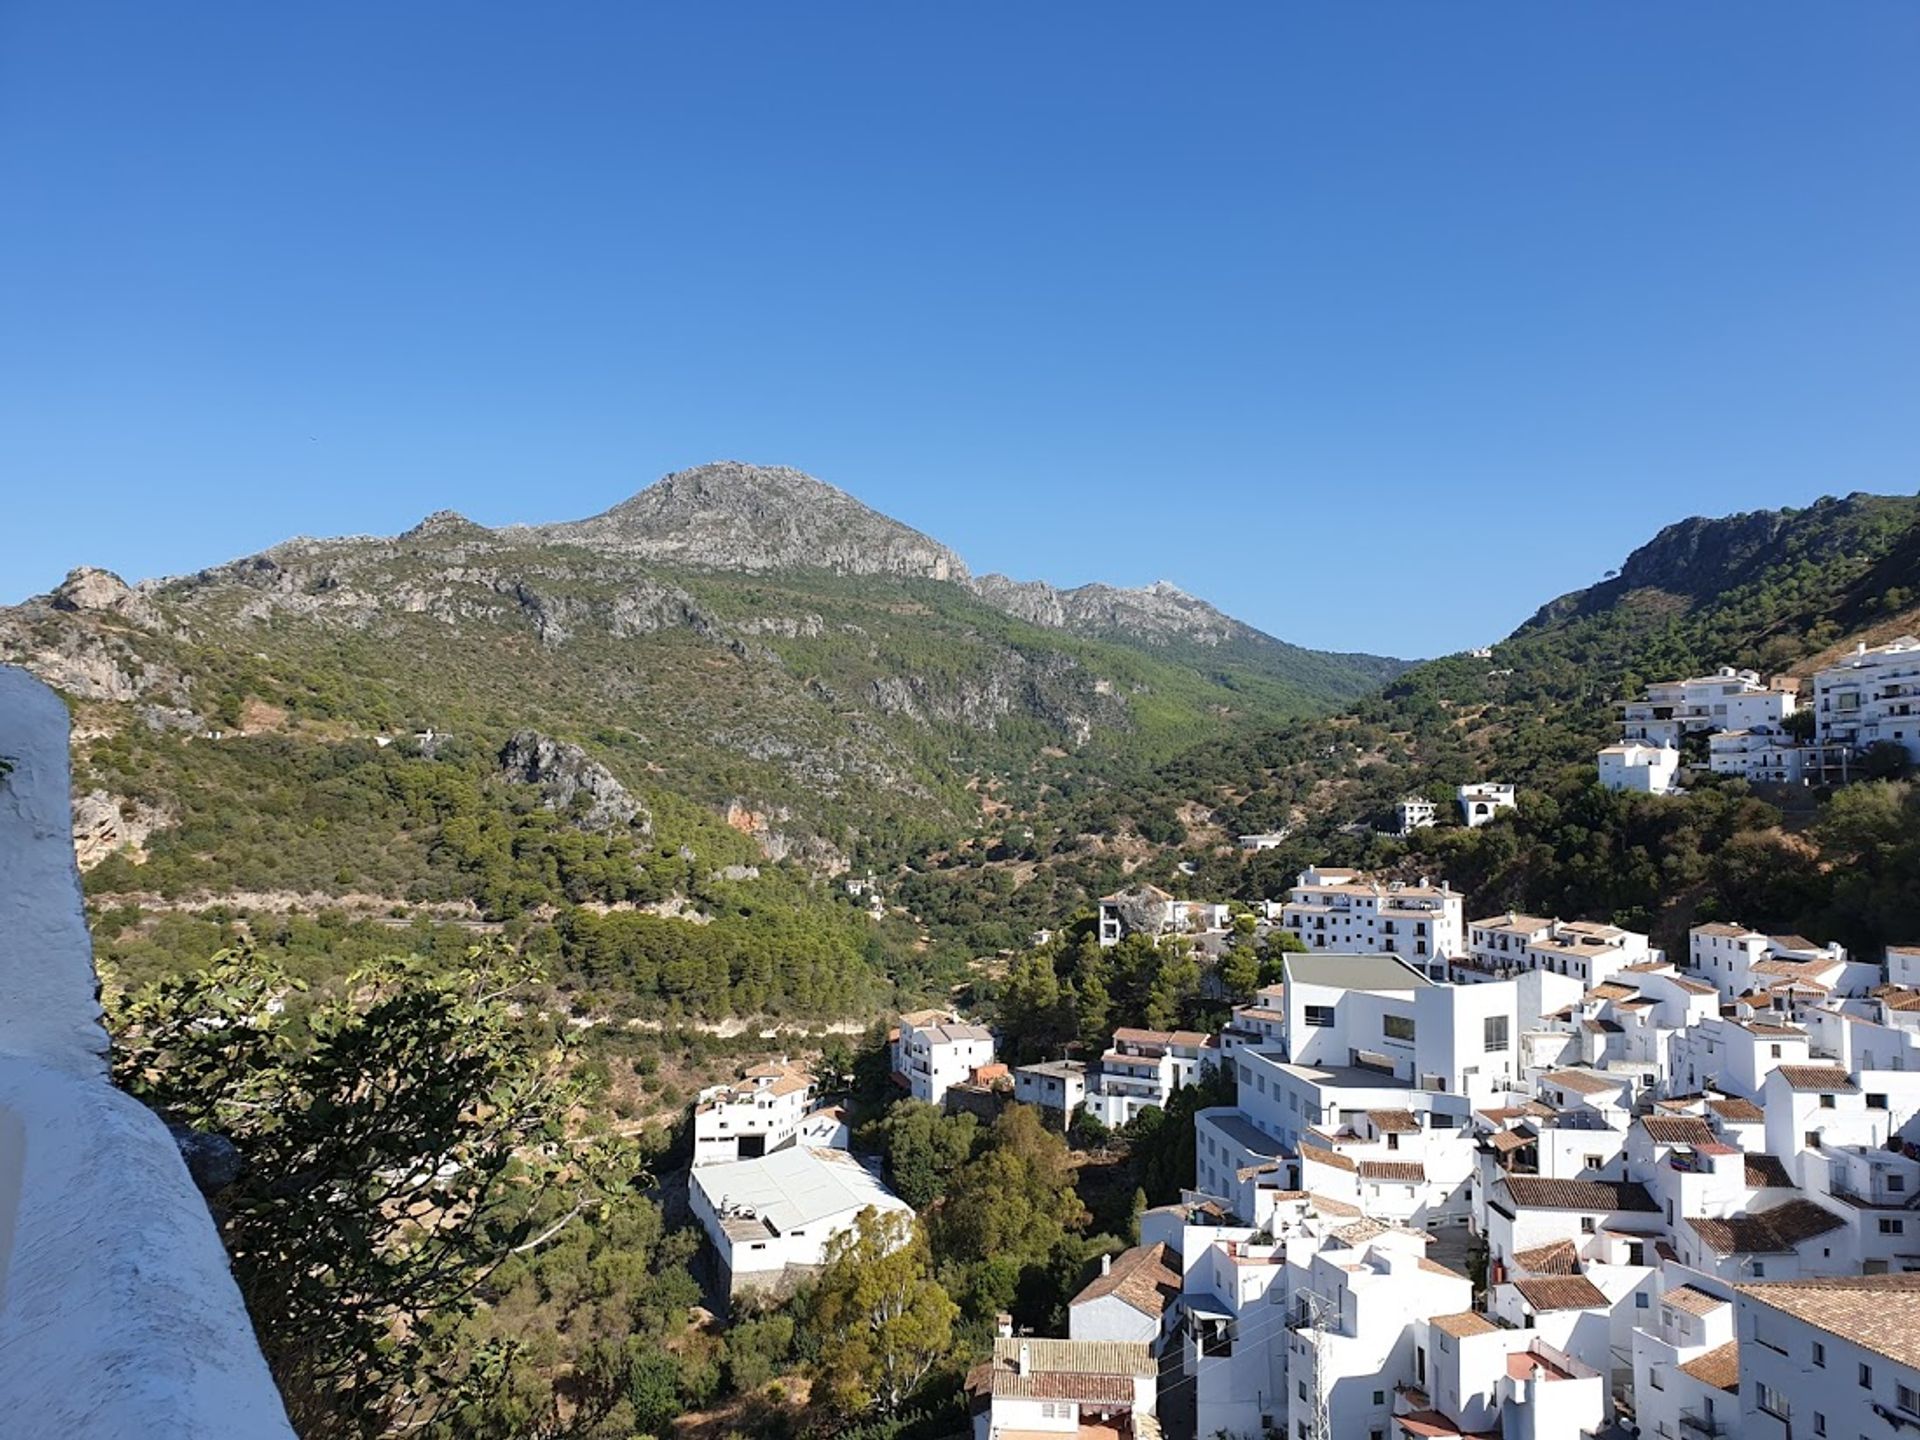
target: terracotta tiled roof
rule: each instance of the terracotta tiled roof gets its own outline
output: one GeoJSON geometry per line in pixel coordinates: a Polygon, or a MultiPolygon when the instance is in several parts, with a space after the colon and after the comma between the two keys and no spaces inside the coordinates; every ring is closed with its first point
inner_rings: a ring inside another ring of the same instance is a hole
{"type": "Polygon", "coordinates": [[[1876,988],[1873,993],[1889,1009],[1901,1012],[1908,1012],[1920,1010],[1920,989],[1888,985],[1876,988]]]}
{"type": "Polygon", "coordinates": [[[1602,1000],[1624,1000],[1633,996],[1637,993],[1629,987],[1610,982],[1604,982],[1591,988],[1582,997],[1583,1001],[1602,1000]]]}
{"type": "Polygon", "coordinates": [[[1845,1225],[1843,1218],[1807,1199],[1797,1199],[1772,1209],[1727,1218],[1687,1217],[1687,1222],[1704,1244],[1720,1255],[1784,1253],[1807,1241],[1845,1225]]]}
{"type": "Polygon", "coordinates": [[[1637,1183],[1569,1180],[1532,1176],[1505,1176],[1504,1181],[1516,1205],[1528,1208],[1555,1209],[1600,1212],[1612,1211],[1657,1212],[1659,1208],[1643,1186],[1637,1183]]]}
{"type": "Polygon", "coordinates": [[[1691,1285],[1683,1285],[1662,1294],[1662,1303],[1696,1316],[1704,1316],[1730,1301],[1691,1285]]]}
{"type": "Polygon", "coordinates": [[[1656,1144],[1694,1147],[1715,1142],[1716,1136],[1706,1121],[1698,1116],[1650,1115],[1641,1119],[1640,1123],[1651,1140],[1656,1144]]]}
{"type": "Polygon", "coordinates": [[[1464,1311],[1453,1314],[1429,1316],[1429,1325],[1454,1338],[1461,1338],[1495,1332],[1499,1327],[1477,1311],[1464,1311]]]}
{"type": "Polygon", "coordinates": [[[1670,976],[1669,978],[1676,987],[1687,993],[1697,995],[1708,995],[1716,993],[1715,986],[1706,983],[1681,976],[1670,976]]]}
{"type": "Polygon", "coordinates": [[[1155,1374],[1156,1365],[1146,1344],[1137,1342],[1081,1341],[1035,1337],[996,1337],[990,1362],[968,1378],[975,1389],[1010,1398],[1066,1399],[1089,1403],[1124,1403],[1133,1400],[1133,1377],[1155,1374]],[[1027,1350],[1031,1364],[1027,1374],[1018,1373],[1021,1350],[1027,1350]]]}
{"type": "Polygon", "coordinates": [[[1920,1274],[1888,1274],[1739,1284],[1734,1287],[1740,1294],[1796,1318],[1816,1328],[1851,1341],[1903,1365],[1920,1369],[1920,1274]]]}
{"type": "Polygon", "coordinates": [[[1423,1183],[1426,1178],[1423,1163],[1411,1161],[1364,1160],[1359,1163],[1359,1175],[1362,1180],[1381,1181],[1396,1183],[1423,1183]]]}
{"type": "Polygon", "coordinates": [[[1571,1068],[1549,1072],[1544,1078],[1544,1083],[1585,1094],[1596,1094],[1619,1090],[1621,1084],[1621,1078],[1606,1076],[1591,1070],[1571,1068]]]}
{"type": "Polygon", "coordinates": [[[1401,1109],[1397,1110],[1371,1110],[1367,1112],[1368,1119],[1380,1133],[1418,1133],[1420,1128],[1417,1120],[1410,1110],[1401,1109]]]}
{"type": "Polygon", "coordinates": [[[1609,1303],[1605,1295],[1592,1281],[1581,1275],[1525,1277],[1511,1283],[1535,1312],[1557,1311],[1608,1307],[1609,1303]]]}
{"type": "Polygon", "coordinates": [[[1459,1280],[1466,1280],[1470,1278],[1449,1267],[1422,1255],[1417,1258],[1417,1264],[1419,1268],[1427,1272],[1459,1280]]]}
{"type": "Polygon", "coordinates": [[[1489,1137],[1489,1142],[1496,1151],[1507,1153],[1533,1143],[1537,1138],[1537,1134],[1529,1127],[1522,1126],[1493,1132],[1489,1137]]]}
{"type": "Polygon", "coordinates": [[[1793,1089],[1799,1091],[1830,1091],[1853,1092],[1858,1089],[1845,1069],[1835,1065],[1782,1065],[1776,1068],[1793,1089]]]}
{"type": "Polygon", "coordinates": [[[1572,1275],[1578,1273],[1579,1264],[1576,1248],[1570,1240],[1561,1240],[1546,1245],[1513,1252],[1512,1259],[1515,1265],[1535,1275],[1572,1275]]]}
{"type": "Polygon", "coordinates": [[[1363,1213],[1359,1206],[1344,1200],[1318,1193],[1309,1193],[1308,1198],[1315,1210],[1330,1218],[1351,1218],[1360,1217],[1363,1213]]]}
{"type": "Polygon", "coordinates": [[[1708,1108],[1722,1119],[1732,1123],[1754,1123],[1763,1122],[1765,1118],[1764,1111],[1752,1101],[1738,1096],[1708,1101],[1708,1108]]]}
{"type": "Polygon", "coordinates": [[[1683,1372],[1709,1386],[1730,1393],[1737,1393],[1739,1385],[1738,1341],[1730,1341],[1680,1366],[1683,1372]]]}
{"type": "Polygon", "coordinates": [[[1745,1165],[1745,1184],[1751,1188],[1791,1188],[1794,1184],[1781,1158],[1765,1153],[1754,1153],[1746,1156],[1745,1165]]]}
{"type": "Polygon", "coordinates": [[[1070,1303],[1077,1306],[1112,1295],[1146,1315],[1159,1317],[1181,1294],[1182,1276],[1168,1265],[1168,1247],[1162,1242],[1149,1247],[1135,1247],[1114,1258],[1109,1269],[1086,1286],[1070,1303]]]}
{"type": "Polygon", "coordinates": [[[1323,1148],[1302,1136],[1298,1151],[1303,1162],[1319,1163],[1349,1171],[1353,1171],[1357,1168],[1354,1160],[1331,1149],[1323,1148]]]}

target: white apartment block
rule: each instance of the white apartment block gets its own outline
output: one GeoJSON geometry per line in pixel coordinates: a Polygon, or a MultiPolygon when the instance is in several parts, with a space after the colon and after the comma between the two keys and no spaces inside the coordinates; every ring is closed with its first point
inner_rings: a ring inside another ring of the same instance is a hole
{"type": "Polygon", "coordinates": [[[1463,824],[1470,828],[1477,828],[1493,820],[1501,810],[1517,808],[1516,791],[1514,785],[1495,782],[1482,782],[1457,787],[1456,796],[1463,824]]]}
{"type": "Polygon", "coordinates": [[[1406,796],[1395,803],[1395,834],[1404,837],[1412,835],[1416,830],[1433,827],[1437,823],[1438,807],[1434,802],[1417,796],[1406,796]]]}
{"type": "Polygon", "coordinates": [[[939,1010],[925,1010],[902,1015],[891,1045],[893,1080],[914,1099],[938,1106],[944,1104],[948,1088],[970,1080],[977,1070],[994,1062],[994,1044],[991,1033],[983,1027],[960,1023],[955,1016],[939,1010]]]}
{"type": "Polygon", "coordinates": [[[1164,1108],[1174,1091],[1195,1081],[1202,1070],[1214,1068],[1220,1052],[1216,1037],[1200,1032],[1147,1030],[1123,1027],[1116,1029],[1109,1049],[1102,1055],[1098,1074],[1089,1078],[1084,1103],[1087,1110],[1112,1128],[1122,1126],[1148,1108],[1164,1108]]]}
{"type": "Polygon", "coordinates": [[[1650,944],[1646,935],[1597,922],[1563,921],[1510,912],[1469,924],[1467,954],[1452,963],[1452,977],[1459,982],[1473,982],[1508,978],[1529,971],[1543,971],[1573,978],[1585,988],[1607,982],[1622,970],[1636,966],[1653,967],[1664,963],[1664,953],[1650,944]]]}
{"type": "Polygon", "coordinates": [[[692,1164],[698,1166],[754,1158],[796,1143],[813,1097],[813,1077],[803,1069],[779,1062],[752,1066],[740,1080],[702,1090],[693,1109],[694,1152],[692,1164]]]}
{"type": "Polygon", "coordinates": [[[1769,727],[1714,732],[1709,738],[1709,769],[1712,773],[1739,777],[1756,783],[1801,784],[1807,776],[1810,762],[1817,752],[1805,746],[1783,730],[1769,727]]]}
{"type": "Polygon", "coordinates": [[[1818,742],[1861,749],[1883,742],[1902,746],[1913,760],[1920,761],[1920,640],[1905,636],[1871,649],[1862,644],[1852,654],[1814,676],[1814,706],[1818,742]]]}
{"type": "Polygon", "coordinates": [[[1464,952],[1463,896],[1443,883],[1385,881],[1358,871],[1312,866],[1299,874],[1280,912],[1280,924],[1312,949],[1346,953],[1393,953],[1436,978],[1444,974],[1446,961],[1464,952]]]}
{"type": "MultiPolygon", "coordinates": [[[[1881,967],[1850,962],[1845,948],[1835,943],[1822,945],[1798,936],[1768,936],[1743,926],[1714,922],[1693,927],[1689,933],[1689,969],[1716,987],[1723,998],[1730,1001],[1751,995],[1770,1005],[1772,992],[1798,989],[1802,994],[1833,998],[1865,996],[1878,981],[1881,967]]],[[[1785,1002],[1774,1009],[1789,1008],[1785,1002]]]]}
{"type": "Polygon", "coordinates": [[[1620,702],[1623,739],[1649,742],[1656,746],[1676,745],[1684,734],[1769,727],[1777,730],[1796,707],[1796,696],[1785,682],[1767,685],[1757,672],[1722,666],[1715,674],[1649,685],[1645,699],[1620,702]]]}
{"type": "Polygon", "coordinates": [[[853,1228],[861,1212],[869,1208],[912,1216],[912,1210],[846,1151],[790,1146],[766,1156],[698,1167],[690,1172],[689,1205],[717,1251],[729,1296],[751,1291],[781,1292],[821,1269],[831,1240],[853,1228]]]}
{"type": "Polygon", "coordinates": [[[1600,785],[1607,790],[1657,795],[1672,794],[1679,788],[1680,751],[1676,748],[1637,740],[1625,740],[1603,747],[1597,752],[1597,772],[1600,785]]]}

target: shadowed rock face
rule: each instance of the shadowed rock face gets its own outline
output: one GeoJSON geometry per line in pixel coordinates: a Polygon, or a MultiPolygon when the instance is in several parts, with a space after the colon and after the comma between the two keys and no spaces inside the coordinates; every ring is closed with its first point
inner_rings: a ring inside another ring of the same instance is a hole
{"type": "Polygon", "coordinates": [[[676,472],[596,517],[535,528],[542,537],[681,566],[738,571],[816,568],[847,574],[964,581],[969,574],[960,556],[934,540],[867,507],[844,492],[793,469],[722,462],[676,472]]]}

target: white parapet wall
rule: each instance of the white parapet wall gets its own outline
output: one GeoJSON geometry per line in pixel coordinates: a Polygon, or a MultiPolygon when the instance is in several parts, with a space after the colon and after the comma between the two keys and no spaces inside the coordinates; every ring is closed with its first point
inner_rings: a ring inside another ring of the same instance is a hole
{"type": "Polygon", "coordinates": [[[109,1084],[104,1030],[72,843],[67,710],[54,692],[19,668],[0,668],[0,933],[0,1434],[71,1440],[141,1440],[177,1436],[208,1440],[290,1440],[293,1436],[207,1210],[167,1129],[153,1113],[109,1084]]]}

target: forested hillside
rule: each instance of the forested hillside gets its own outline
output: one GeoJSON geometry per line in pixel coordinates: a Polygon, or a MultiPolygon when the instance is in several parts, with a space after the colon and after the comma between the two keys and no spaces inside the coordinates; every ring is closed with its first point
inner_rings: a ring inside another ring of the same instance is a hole
{"type": "Polygon", "coordinates": [[[1169,586],[1071,590],[971,576],[957,554],[798,472],[719,464],[680,473],[589,520],[491,531],[445,511],[395,539],[300,540],[187,578],[129,586],[102,571],[79,569],[52,595],[0,613],[0,659],[26,664],[68,695],[75,711],[80,850],[106,968],[135,982],[248,936],[284,937],[283,959],[315,971],[383,926],[424,924],[467,937],[500,931],[546,958],[582,1000],[649,1017],[755,1014],[812,1018],[867,1014],[899,985],[914,993],[952,981],[971,955],[953,935],[923,936],[908,903],[870,909],[843,884],[876,871],[884,900],[906,862],[1043,819],[1063,796],[1131,774],[1210,738],[1333,710],[1400,671],[1398,661],[1306,651],[1261,634],[1169,586]],[[326,920],[318,934],[271,921],[289,913],[326,920]]]}
{"type": "Polygon", "coordinates": [[[1336,716],[1307,724],[1241,727],[1115,784],[1090,784],[1052,815],[1040,848],[998,863],[991,848],[955,854],[912,882],[924,908],[986,938],[1044,919],[1134,873],[1190,896],[1274,897],[1305,864],[1322,861],[1445,873],[1482,914],[1513,907],[1652,927],[1670,942],[1695,911],[1826,935],[1866,948],[1920,932],[1920,911],[1903,876],[1913,873],[1914,804],[1904,788],[1858,787],[1817,809],[1811,793],[1753,796],[1744,784],[1704,781],[1684,800],[1606,794],[1594,784],[1593,752],[1617,734],[1615,703],[1648,682],[1730,665],[1804,675],[1856,638],[1879,641],[1920,626],[1920,498],[1853,495],[1798,509],[1669,525],[1602,584],[1553,600],[1487,656],[1455,655],[1417,666],[1336,716]],[[1382,835],[1397,797],[1423,793],[1450,815],[1455,785],[1492,778],[1522,787],[1521,814],[1477,832],[1446,824],[1405,842],[1382,835]],[[1282,847],[1247,856],[1231,845],[1234,834],[1284,827],[1294,832],[1282,847]]]}

